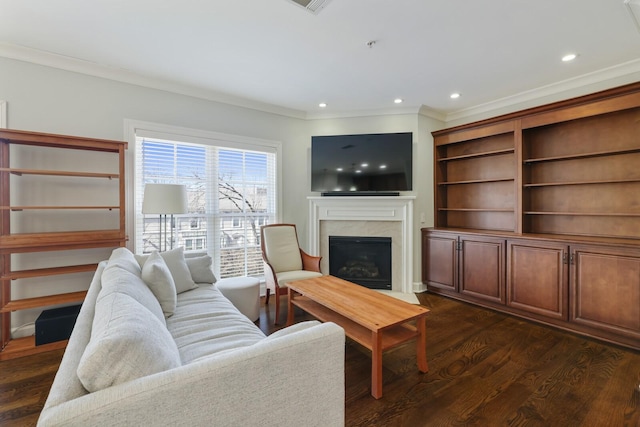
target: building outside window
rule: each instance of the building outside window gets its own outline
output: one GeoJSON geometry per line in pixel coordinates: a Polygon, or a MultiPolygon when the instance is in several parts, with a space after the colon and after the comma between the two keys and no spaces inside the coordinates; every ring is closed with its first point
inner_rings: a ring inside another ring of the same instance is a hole
{"type": "MultiPolygon", "coordinates": [[[[196,143],[192,142],[137,136],[135,149],[136,161],[136,206],[141,206],[145,183],[168,183],[183,184],[187,187],[188,199],[188,213],[184,215],[174,215],[174,220],[167,228],[167,248],[184,246],[187,253],[209,253],[214,259],[214,269],[218,277],[251,276],[263,276],[263,267],[260,249],[260,226],[274,222],[277,215],[276,204],[276,173],[277,147],[262,146],[237,148],[233,142],[227,144],[219,140],[196,143]]],[[[146,215],[136,212],[136,247],[142,247],[142,252],[147,253],[160,249],[160,217],[156,215],[146,215]]]]}

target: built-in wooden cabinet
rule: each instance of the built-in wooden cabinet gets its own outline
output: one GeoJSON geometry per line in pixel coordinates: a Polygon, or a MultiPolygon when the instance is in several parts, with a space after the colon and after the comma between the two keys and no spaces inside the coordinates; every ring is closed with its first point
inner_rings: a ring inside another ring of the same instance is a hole
{"type": "Polygon", "coordinates": [[[504,284],[504,253],[505,243],[504,239],[475,235],[436,233],[438,232],[423,234],[423,245],[426,261],[424,266],[425,280],[430,289],[437,289],[438,293],[453,295],[459,294],[464,295],[471,299],[504,303],[505,299],[504,284]]]}
{"type": "Polygon", "coordinates": [[[85,260],[93,249],[126,246],[125,210],[124,155],[127,142],[94,139],[10,130],[0,130],[0,316],[1,360],[64,347],[67,342],[58,342],[36,346],[34,336],[12,339],[11,313],[20,311],[82,302],[87,291],[75,291],[59,293],[50,290],[44,295],[22,298],[16,295],[37,281],[40,285],[49,278],[94,272],[99,259],[88,263],[78,263],[79,259],[85,260]],[[39,265],[32,268],[29,264],[39,265]]]}
{"type": "Polygon", "coordinates": [[[568,245],[562,242],[529,240],[508,240],[507,245],[507,306],[516,310],[547,318],[568,320],[568,265],[570,258],[568,245]]]}
{"type": "Polygon", "coordinates": [[[640,247],[640,82],[622,87],[457,127],[434,132],[435,227],[423,230],[423,281],[429,290],[632,347],[640,350],[640,275],[637,270],[640,247]],[[492,277],[492,271],[498,271],[501,277],[492,277]],[[485,265],[474,261],[485,258],[485,265]]]}
{"type": "Polygon", "coordinates": [[[571,322],[578,325],[586,331],[605,331],[614,335],[627,337],[639,346],[640,340],[640,249],[579,244],[572,247],[571,301],[571,322]]]}
{"type": "Polygon", "coordinates": [[[437,289],[439,293],[450,293],[454,294],[458,292],[458,235],[445,233],[430,232],[432,233],[422,233],[422,247],[423,259],[422,263],[423,281],[431,290],[437,289]]]}

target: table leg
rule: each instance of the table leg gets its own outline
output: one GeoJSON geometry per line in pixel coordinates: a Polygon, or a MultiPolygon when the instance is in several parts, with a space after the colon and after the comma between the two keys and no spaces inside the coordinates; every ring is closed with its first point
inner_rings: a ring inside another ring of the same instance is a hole
{"type": "Polygon", "coordinates": [[[291,326],[294,322],[294,308],[293,303],[294,293],[295,293],[292,289],[288,288],[288,309],[286,326],[291,326]]]}
{"type": "Polygon", "coordinates": [[[428,364],[426,354],[426,316],[422,316],[417,319],[416,323],[418,335],[416,342],[417,347],[416,352],[417,363],[419,371],[424,373],[428,372],[428,364]]]}
{"type": "Polygon", "coordinates": [[[378,399],[382,397],[382,333],[372,332],[372,360],[371,383],[371,393],[374,398],[378,399]]]}

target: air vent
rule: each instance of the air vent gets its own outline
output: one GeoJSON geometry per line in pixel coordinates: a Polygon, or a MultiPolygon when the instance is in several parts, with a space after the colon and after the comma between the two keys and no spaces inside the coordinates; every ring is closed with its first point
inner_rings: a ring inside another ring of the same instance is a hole
{"type": "Polygon", "coordinates": [[[636,28],[640,33],[640,0],[624,0],[624,2],[636,26],[636,28]]]}
{"type": "Polygon", "coordinates": [[[314,14],[318,14],[331,0],[289,0],[289,1],[298,5],[304,8],[310,12],[314,14]]]}

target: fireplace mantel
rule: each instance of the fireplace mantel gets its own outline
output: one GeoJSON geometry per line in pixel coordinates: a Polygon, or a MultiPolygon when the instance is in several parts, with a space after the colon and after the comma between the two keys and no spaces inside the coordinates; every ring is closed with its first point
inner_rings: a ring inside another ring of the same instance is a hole
{"type": "MultiPolygon", "coordinates": [[[[392,268],[397,279],[392,281],[392,290],[405,293],[413,292],[412,278],[413,264],[412,250],[413,246],[413,203],[415,196],[325,196],[321,197],[308,197],[309,203],[309,251],[315,255],[322,255],[322,251],[327,242],[322,242],[321,231],[321,221],[351,221],[363,223],[378,222],[392,222],[398,233],[392,232],[401,240],[394,245],[401,252],[392,254],[392,268]]],[[[384,235],[384,230],[381,234],[371,231],[370,236],[384,235]]]]}

